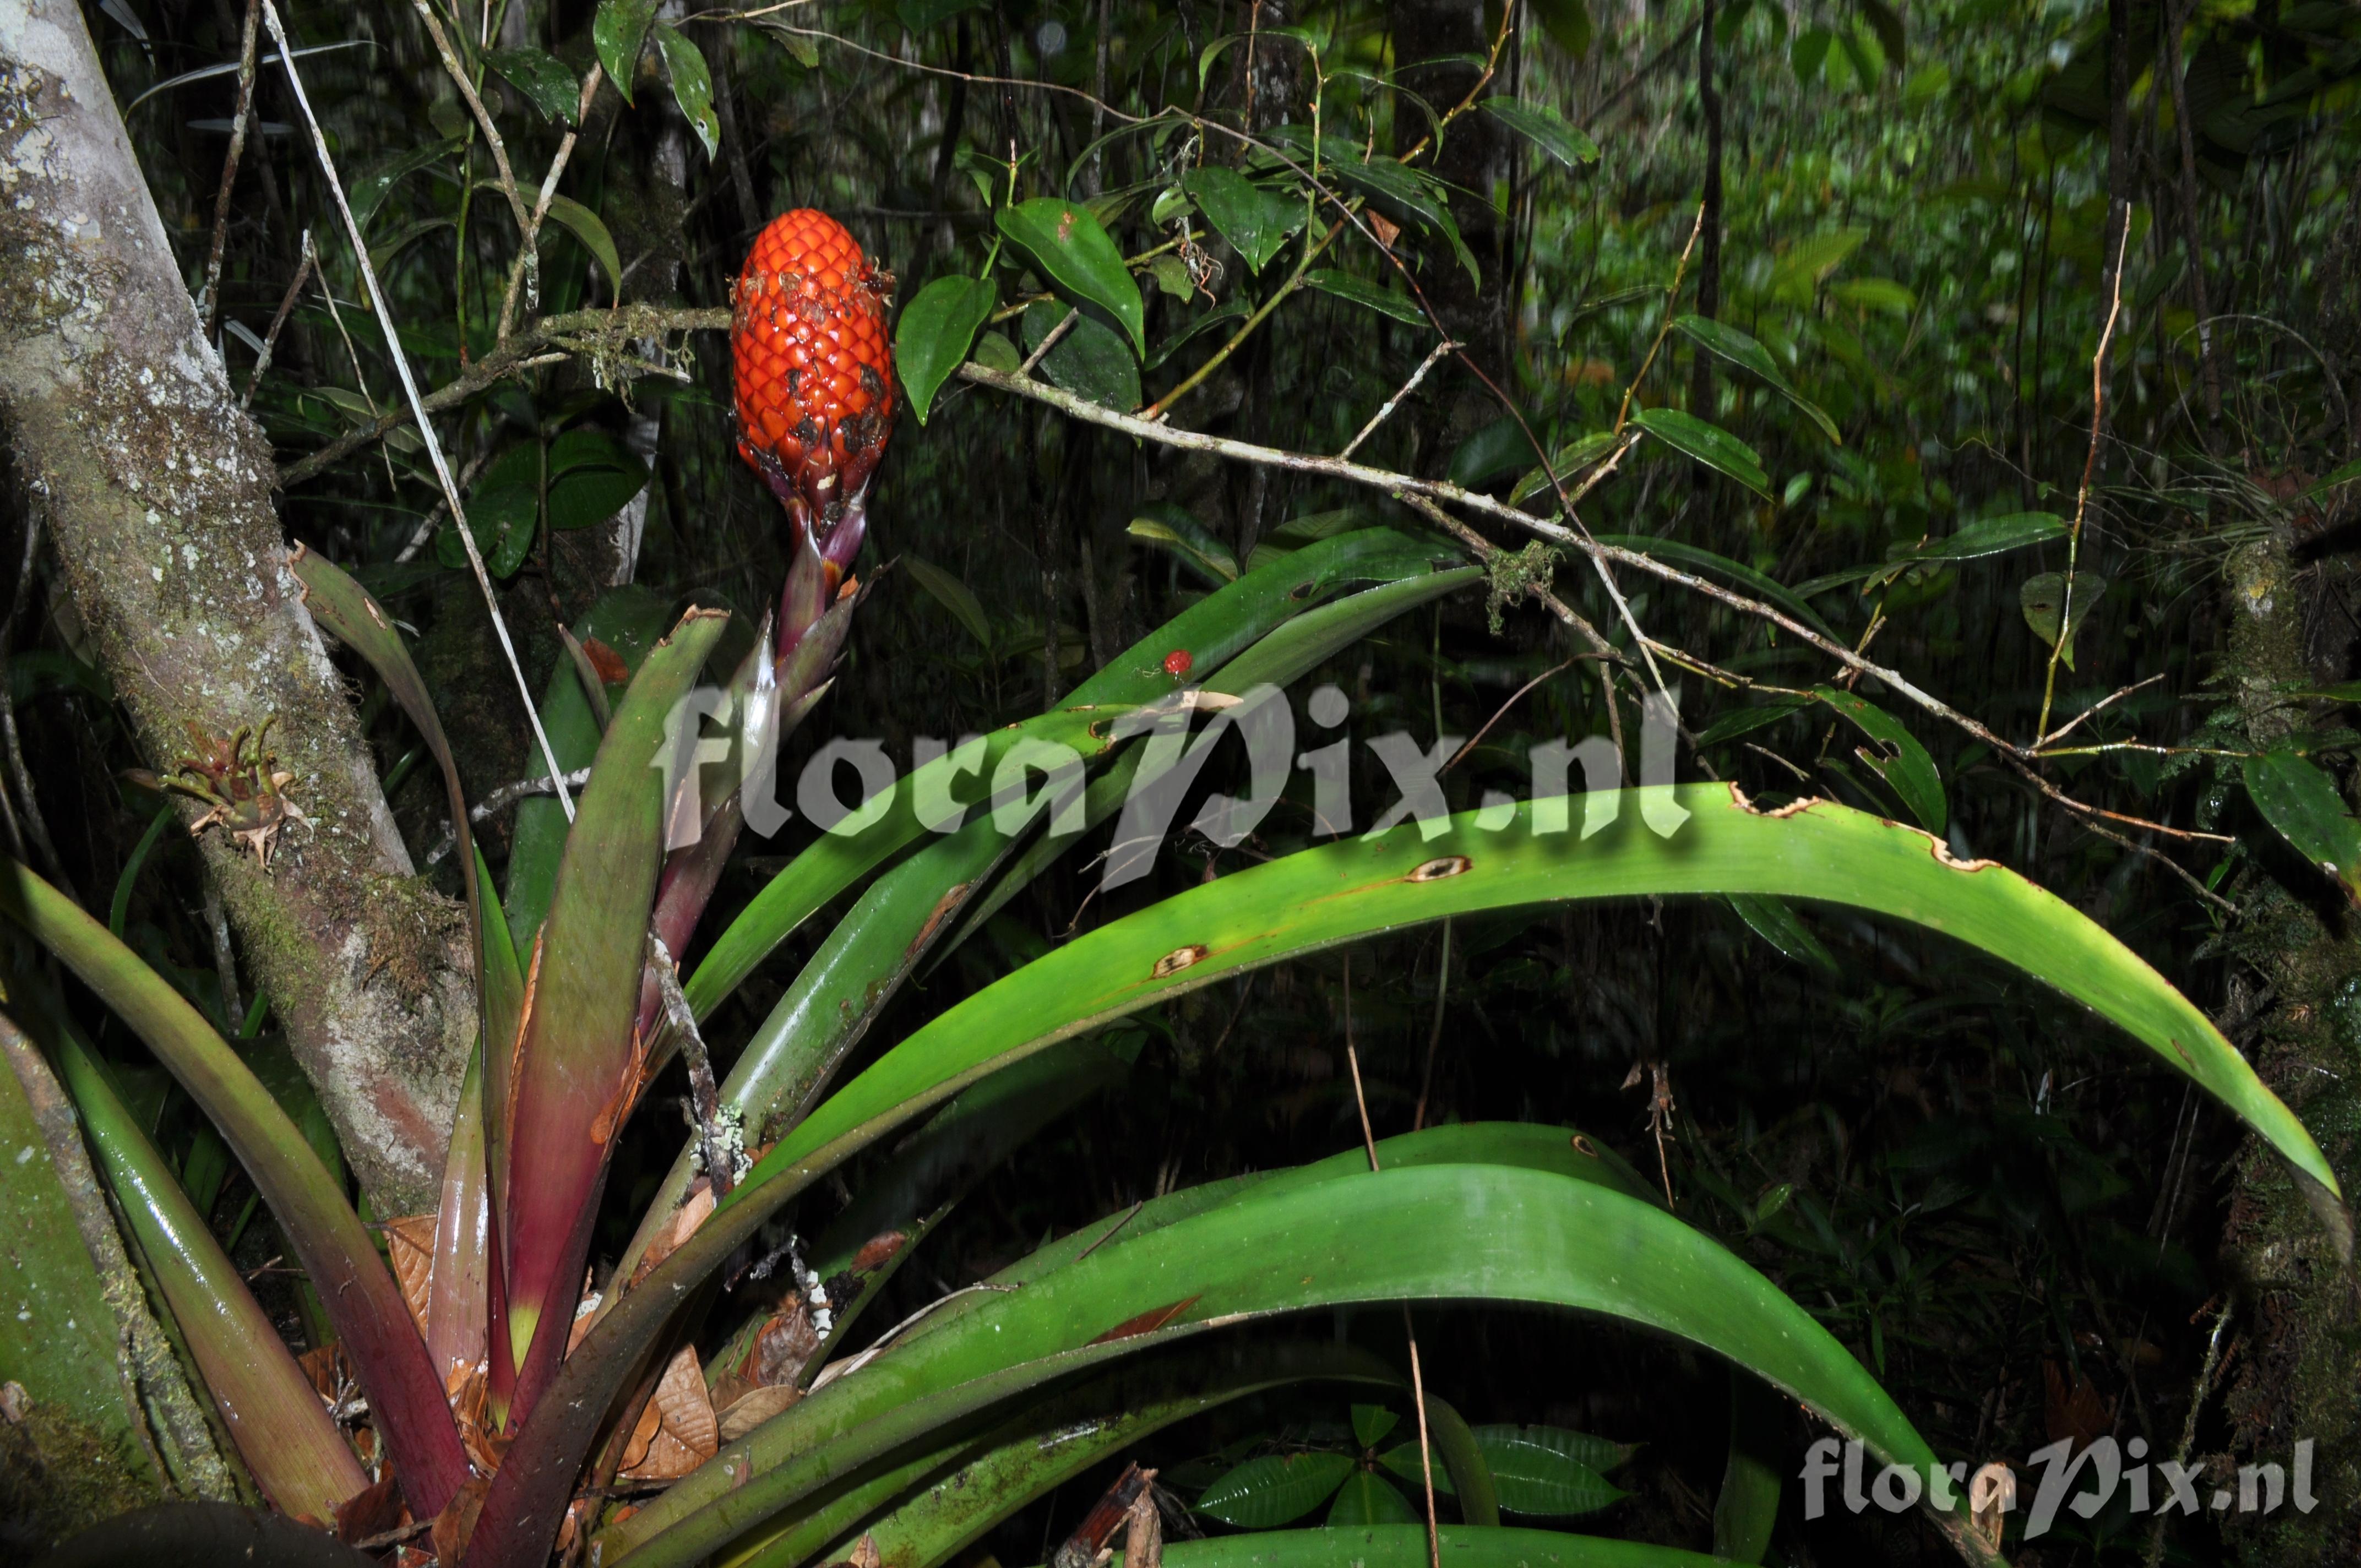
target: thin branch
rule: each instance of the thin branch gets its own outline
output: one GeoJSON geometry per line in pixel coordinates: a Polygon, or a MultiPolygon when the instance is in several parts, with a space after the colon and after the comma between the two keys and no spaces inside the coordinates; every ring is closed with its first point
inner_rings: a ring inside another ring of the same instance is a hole
{"type": "Polygon", "coordinates": [[[533,221],[522,198],[502,139],[476,87],[451,46],[442,26],[427,0],[413,0],[413,5],[425,26],[444,66],[487,140],[501,188],[524,242],[522,254],[531,258],[534,253],[530,243],[533,221]]]}
{"type": "MultiPolygon", "coordinates": [[[[281,62],[356,254],[357,266],[368,289],[387,348],[418,425],[420,435],[450,510],[549,773],[555,779],[562,773],[515,649],[439,441],[423,406],[423,401],[362,235],[294,62],[293,49],[273,0],[259,0],[265,18],[280,50],[281,62]]],[[[560,780],[557,795],[570,823],[576,816],[572,797],[560,780]]]]}
{"type": "Polygon", "coordinates": [[[2084,721],[2123,698],[2148,686],[2163,681],[2167,676],[2163,672],[2116,691],[2067,722],[2055,731],[2042,737],[2036,744],[2044,750],[2058,741],[2084,721]]]}
{"type": "Polygon", "coordinates": [[[279,486],[284,490],[316,476],[355,451],[415,421],[421,409],[427,414],[459,405],[484,389],[542,362],[535,357],[542,347],[557,341],[623,344],[673,331],[729,330],[732,313],[725,308],[662,310],[642,304],[611,309],[582,311],[540,320],[474,363],[465,374],[419,400],[416,407],[390,411],[280,471],[279,486]]]}
{"type": "Polygon", "coordinates": [[[2126,216],[2120,232],[2113,270],[2110,306],[2092,360],[2093,407],[2089,444],[2070,533],[2069,558],[2062,589],[2059,634],[2047,664],[2043,701],[2035,732],[2037,737],[2048,729],[2054,699],[2057,670],[2074,629],[2073,602],[2079,552],[2092,481],[2103,444],[2104,426],[2104,386],[2109,350],[2120,314],[2123,260],[2131,225],[2126,216]]]}
{"type": "Polygon", "coordinates": [[[248,0],[243,21],[240,56],[237,67],[238,93],[219,187],[204,277],[196,305],[203,337],[211,340],[219,309],[219,286],[225,248],[226,233],[234,185],[250,121],[254,85],[259,0],[248,0]]]}
{"type": "Polygon", "coordinates": [[[1380,406],[1368,421],[1337,455],[1341,458],[1349,458],[1390,416],[1400,403],[1411,394],[1440,359],[1462,346],[1446,338],[1433,348],[1400,388],[1380,406]]]}
{"type": "MultiPolygon", "coordinates": [[[[553,795],[555,791],[552,780],[546,775],[514,781],[492,791],[468,811],[471,823],[480,823],[524,799],[553,795]]],[[[444,836],[424,858],[423,864],[430,869],[451,853],[456,843],[456,833],[447,828],[444,836]]],[[[592,770],[587,766],[564,775],[566,783],[573,788],[586,784],[592,770]]]]}
{"type": "Polygon", "coordinates": [[[525,309],[539,307],[537,238],[555,194],[557,183],[578,141],[578,126],[588,116],[602,77],[603,66],[594,63],[583,81],[573,126],[566,131],[547,171],[521,242],[521,252],[513,263],[505,288],[500,321],[499,341],[505,345],[513,326],[522,285],[530,273],[533,286],[525,292],[525,309]]]}
{"type": "Polygon", "coordinates": [[[299,268],[283,296],[269,327],[247,388],[241,400],[241,408],[247,408],[272,362],[276,344],[291,310],[317,263],[316,254],[308,227],[303,234],[299,268]]]}

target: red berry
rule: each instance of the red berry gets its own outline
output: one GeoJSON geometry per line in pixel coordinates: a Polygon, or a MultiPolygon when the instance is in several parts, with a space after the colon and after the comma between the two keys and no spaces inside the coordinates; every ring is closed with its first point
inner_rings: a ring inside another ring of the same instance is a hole
{"type": "Polygon", "coordinates": [[[1193,666],[1193,657],[1190,651],[1183,649],[1176,649],[1167,654],[1162,662],[1162,668],[1170,674],[1176,678],[1185,677],[1193,666]]]}
{"type": "Polygon", "coordinates": [[[774,219],[752,246],[737,285],[732,340],[740,452],[765,478],[793,513],[826,525],[863,492],[889,436],[895,404],[886,315],[894,285],[892,276],[872,266],[852,236],[837,220],[817,210],[800,208],[774,219]]]}

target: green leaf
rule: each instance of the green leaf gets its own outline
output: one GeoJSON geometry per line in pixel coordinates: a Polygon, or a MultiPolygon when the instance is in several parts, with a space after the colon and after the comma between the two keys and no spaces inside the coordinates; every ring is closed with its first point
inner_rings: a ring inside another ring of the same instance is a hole
{"type": "MultiPolygon", "coordinates": [[[[1201,313],[1187,321],[1162,342],[1144,362],[1144,368],[1152,371],[1161,367],[1184,345],[1202,333],[1224,323],[1240,320],[1252,313],[1246,298],[1234,296],[1231,300],[1201,313]]],[[[1022,361],[1014,359],[1012,347],[1012,363],[1000,368],[1015,370],[1022,361]]]]}
{"type": "Polygon", "coordinates": [[[895,329],[895,365],[920,424],[924,424],[937,392],[965,358],[977,332],[989,318],[997,302],[997,289],[991,280],[957,275],[933,280],[904,308],[895,329]]]}
{"type": "Polygon", "coordinates": [[[1535,449],[1523,426],[1516,418],[1504,416],[1477,430],[1455,448],[1446,462],[1446,479],[1468,490],[1481,488],[1529,459],[1535,449]]]}
{"type": "Polygon", "coordinates": [[[1209,164],[1188,171],[1182,184],[1213,228],[1235,249],[1253,273],[1258,274],[1306,221],[1307,210],[1302,202],[1257,185],[1232,169],[1217,164],[1209,164]]]}
{"type": "Polygon", "coordinates": [[[1106,231],[1085,206],[1042,196],[995,211],[995,222],[1002,235],[1031,255],[1053,280],[1077,296],[1104,308],[1126,329],[1137,351],[1145,354],[1144,307],[1137,284],[1106,231]]]}
{"type": "Polygon", "coordinates": [[[1549,468],[1535,467],[1523,476],[1510,490],[1510,504],[1515,505],[1551,488],[1551,475],[1554,471],[1561,483],[1569,482],[1617,447],[1619,438],[1610,431],[1591,432],[1560,448],[1551,458],[1549,468]]]}
{"type": "Polygon", "coordinates": [[[633,104],[636,66],[655,13],[654,0],[600,0],[592,25],[593,42],[601,65],[627,105],[633,104]]]}
{"type": "Polygon", "coordinates": [[[1481,107],[1569,169],[1598,161],[1600,151],[1588,135],[1566,122],[1553,107],[1506,96],[1495,96],[1484,99],[1481,107]]]}
{"type": "Polygon", "coordinates": [[[1350,273],[1325,268],[1309,269],[1302,278],[1305,284],[1321,291],[1413,325],[1431,325],[1426,314],[1408,294],[1377,286],[1350,273]]]}
{"type": "Polygon", "coordinates": [[[1730,1433],[1726,1468],[1712,1518],[1715,1556],[1741,1563],[1761,1563],[1766,1554],[1776,1521],[1787,1460],[1784,1435],[1786,1409],[1779,1393],[1735,1369],[1731,1370],[1730,1433]]]}
{"type": "Polygon", "coordinates": [[[658,22],[654,30],[678,108],[697,137],[709,161],[717,155],[720,126],[713,104],[713,84],[709,69],[699,48],[670,22],[658,22]]]}
{"type": "Polygon", "coordinates": [[[989,655],[994,644],[991,626],[979,598],[962,580],[918,556],[906,554],[901,557],[902,564],[920,587],[950,613],[989,655]]]}
{"type": "Polygon", "coordinates": [[[2070,615],[2068,611],[2068,581],[2063,574],[2044,573],[2028,579],[2020,589],[2020,606],[2026,622],[2045,645],[2057,649],[2060,660],[2070,670],[2074,668],[2074,641],[2108,588],[2107,580],[2092,572],[2079,571],[2071,586],[2070,615]],[[2060,646],[2061,616],[2065,621],[2060,646]]]}
{"type": "Polygon", "coordinates": [[[1866,239],[1869,230],[1861,227],[1848,227],[1795,241],[1774,265],[1768,288],[1773,297],[1784,301],[1808,302],[1812,291],[1866,239]]]}
{"type": "MultiPolygon", "coordinates": [[[[1431,1547],[1423,1522],[1224,1536],[1165,1543],[1165,1568],[1427,1568],[1431,1547]]],[[[1686,1551],[1630,1541],[1531,1530],[1446,1525],[1439,1530],[1439,1550],[1444,1568],[1718,1568],[1718,1560],[1686,1551]]]]}
{"type": "MultiPolygon", "coordinates": [[[[564,809],[555,799],[541,795],[518,803],[503,896],[514,953],[529,955],[548,908],[569,827],[564,809]]],[[[672,621],[668,603],[641,587],[610,589],[573,629],[581,641],[601,641],[633,672],[672,621]]],[[[552,671],[539,703],[543,722],[562,769],[570,772],[591,763],[603,731],[569,658],[552,671]]],[[[528,778],[545,778],[547,764],[535,751],[529,751],[523,771],[528,778]]]]}
{"type": "Polygon", "coordinates": [[[1090,307],[1074,307],[1059,301],[1040,301],[1027,308],[1021,323],[1027,353],[1038,350],[1070,313],[1080,313],[1040,359],[1040,368],[1053,384],[1092,401],[1126,412],[1142,402],[1138,362],[1120,334],[1090,307]]]}
{"type": "Polygon", "coordinates": [[[440,1511],[469,1473],[438,1376],[394,1282],[334,1178],[270,1093],[179,992],[71,901],[21,865],[0,861],[0,910],[58,958],[147,1044],[227,1139],[291,1245],[333,1321],[380,1424],[413,1508],[440,1511]]]}
{"type": "Polygon", "coordinates": [[[1787,901],[1772,896],[1741,894],[1730,895],[1727,900],[1749,927],[1783,955],[1832,975],[1837,972],[1837,964],[1822,944],[1802,922],[1787,901]]]}
{"type": "Polygon", "coordinates": [[[650,912],[664,856],[664,771],[656,763],[674,705],[696,682],[728,619],[726,612],[692,609],[638,670],[601,740],[564,851],[532,970],[536,978],[515,1047],[502,1244],[508,1265],[507,1326],[518,1376],[514,1419],[524,1420],[565,1343],[591,1235],[577,1220],[595,1197],[612,1140],[612,1127],[601,1125],[628,1090],[650,912]]]}
{"type": "Polygon", "coordinates": [[[1188,266],[1176,256],[1167,254],[1158,256],[1150,262],[1150,270],[1162,294],[1186,302],[1193,297],[1197,291],[1188,266]]]}
{"type": "Polygon", "coordinates": [[[1350,1417],[1356,1442],[1364,1449],[1373,1449],[1399,1423],[1400,1416],[1381,1405],[1356,1404],[1351,1407],[1350,1417]]]}
{"type": "Polygon", "coordinates": [[[647,486],[650,475],[646,464],[620,442],[597,428],[585,426],[565,432],[549,444],[546,523],[553,532],[570,532],[608,522],[647,486]]]}
{"type": "Polygon", "coordinates": [[[2345,465],[2310,485],[2295,499],[2299,501],[2310,500],[2346,484],[2361,480],[2361,459],[2345,465]]]}
{"type": "Polygon", "coordinates": [[[1686,313],[1673,323],[1677,329],[1716,355],[1753,373],[1795,404],[1815,422],[1832,444],[1841,444],[1841,434],[1832,419],[1816,404],[1802,396],[1783,374],[1766,348],[1750,335],[1719,321],[1686,313]]]}
{"type": "Polygon", "coordinates": [[[1832,298],[1862,309],[1875,311],[1899,318],[1906,318],[1916,307],[1916,296],[1910,290],[1893,280],[1880,278],[1850,279],[1830,286],[1829,292],[1832,298]]]}
{"type": "Polygon", "coordinates": [[[1768,479],[1753,449],[1718,427],[1684,411],[1668,408],[1639,409],[1631,422],[1676,450],[1724,474],[1768,499],[1768,479]]]}
{"type": "Polygon", "coordinates": [[[744,1558],[745,1568],[846,1560],[862,1534],[872,1538],[883,1560],[911,1568],[940,1568],[1004,1519],[1096,1464],[1192,1415],[1264,1390],[1314,1379],[1393,1388],[1403,1379],[1376,1356],[1343,1346],[1280,1343],[1268,1345],[1241,1344],[1207,1356],[1197,1345],[1183,1345],[1122,1363],[1049,1396],[1018,1402],[1018,1413],[977,1441],[959,1436],[914,1460],[866,1472],[855,1485],[764,1540],[744,1558]]]}
{"type": "Polygon", "coordinates": [[[1177,502],[1152,502],[1145,504],[1126,528],[1129,535],[1174,554],[1214,587],[1236,581],[1241,570],[1233,552],[1177,502]]]}
{"type": "Polygon", "coordinates": [[[463,144],[459,139],[452,138],[423,145],[379,163],[352,181],[346,198],[357,222],[365,228],[398,181],[446,158],[456,156],[463,144]]]}
{"type": "Polygon", "coordinates": [[[611,288],[620,294],[622,270],[616,245],[604,222],[588,207],[567,196],[555,195],[550,200],[547,216],[565,228],[586,247],[608,275],[611,288]]]}
{"type": "Polygon", "coordinates": [[[1562,49],[1577,60],[1585,58],[1594,36],[1593,22],[1584,0],[1534,0],[1532,10],[1548,37],[1562,49]]]}
{"type": "Polygon", "coordinates": [[[1626,549],[1726,578],[1782,609],[1806,625],[1836,641],[1836,634],[1799,594],[1757,570],[1711,552],[1675,539],[1644,536],[1596,534],[1598,543],[1626,549]]]}
{"type": "Polygon", "coordinates": [[[2349,814],[2336,784],[2321,768],[2291,750],[2281,748],[2245,761],[2242,770],[2245,784],[2259,813],[2300,854],[2343,884],[2348,895],[2361,904],[2361,824],[2349,814]]]}
{"type": "MultiPolygon", "coordinates": [[[[1351,1170],[1314,1183],[1251,1186],[1186,1219],[1134,1236],[1128,1228],[1094,1252],[981,1305],[948,1327],[903,1342],[851,1376],[839,1379],[669,1491],[625,1526],[626,1548],[605,1561],[658,1568],[689,1561],[751,1522],[793,1505],[865,1456],[975,1407],[1060,1375],[1239,1319],[1363,1301],[1465,1298],[1469,1278],[1483,1279],[1488,1299],[1574,1308],[1642,1323],[1754,1367],[1885,1460],[1929,1464],[1933,1454],[1859,1362],[1798,1307],[1732,1254],[1651,1202],[1550,1171],[1506,1166],[1444,1164],[1351,1170]]],[[[1353,1468],[1347,1457],[1302,1454],[1209,1492],[1199,1510],[1257,1519],[1317,1506],[1353,1468]]],[[[736,1229],[725,1206],[675,1256],[712,1248],[706,1233],[736,1229]]]]}
{"type": "Polygon", "coordinates": [[[1926,750],[1899,720],[1859,695],[1823,685],[1813,688],[1819,700],[1847,718],[1877,745],[1856,749],[1856,755],[1892,786],[1906,808],[1927,831],[1939,835],[1948,828],[1948,806],[1938,769],[1926,750]]]}
{"type": "MultiPolygon", "coordinates": [[[[333,1519],[338,1506],[369,1483],[306,1376],[164,1159],[131,1120],[97,1060],[72,1033],[59,1029],[53,1036],[60,1077],[73,1098],[78,1117],[120,1212],[146,1259],[242,1458],[273,1507],[280,1512],[333,1519]]],[[[13,1075],[0,1074],[0,1091],[16,1088],[13,1075]]]]}
{"type": "Polygon", "coordinates": [[[1301,1518],[1328,1499],[1354,1471],[1353,1462],[1345,1455],[1325,1453],[1306,1453],[1284,1455],[1268,1455],[1246,1461],[1210,1485],[1195,1502],[1195,1511],[1224,1522],[1246,1529],[1268,1529],[1301,1518]]]}
{"type": "Polygon", "coordinates": [[[1338,1491],[1324,1521],[1330,1528],[1405,1523],[1421,1518],[1400,1490],[1370,1470],[1355,1467],[1338,1491]]]}
{"type": "Polygon", "coordinates": [[[547,120],[570,126],[576,123],[580,99],[580,85],[573,71],[556,58],[535,47],[493,49],[484,55],[485,63],[518,91],[547,120]]]}
{"type": "Polygon", "coordinates": [[[1599,1510],[1628,1495],[1604,1479],[1603,1471],[1614,1468],[1629,1457],[1632,1448],[1564,1429],[1545,1426],[1478,1425],[1472,1430],[1498,1488],[1500,1507],[1507,1511],[1539,1517],[1569,1517],[1599,1510]]]}

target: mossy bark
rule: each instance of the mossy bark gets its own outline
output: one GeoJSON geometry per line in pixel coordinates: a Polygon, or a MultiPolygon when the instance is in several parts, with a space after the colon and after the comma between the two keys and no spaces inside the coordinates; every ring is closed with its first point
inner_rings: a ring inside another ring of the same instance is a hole
{"type": "MultiPolygon", "coordinates": [[[[2235,1449],[2213,1481],[2225,1486],[2232,1464],[2277,1463],[2293,1474],[2297,1442],[2313,1442],[2312,1512],[2289,1506],[2257,1520],[2225,1514],[2227,1530],[2247,1562],[2275,1564],[2361,1562],[2361,1297],[2352,1267],[2281,1162],[2257,1146],[2245,1153],[2236,1171],[2224,1238],[2224,1257],[2237,1279],[2246,1339],[2224,1399],[2235,1449]]],[[[2274,879],[2250,877],[2234,946],[2246,968],[2233,982],[2233,1013],[2262,1015],[2259,1036],[2249,1047],[2258,1072],[2306,1123],[2351,1197],[2361,1162],[2361,928],[2352,913],[2305,902],[2274,879]]],[[[2273,535],[2243,547],[2231,559],[2232,622],[2228,671],[2250,742],[2272,746],[2306,723],[2302,708],[2283,694],[2320,683],[2305,639],[2307,593],[2286,538],[2273,535]]]]}
{"type": "Polygon", "coordinates": [[[235,1479],[218,1451],[203,1408],[149,1305],[82,1146],[73,1110],[38,1052],[7,1018],[0,1017],[0,1376],[16,1392],[0,1419],[0,1546],[35,1552],[111,1514],[173,1497],[236,1501],[235,1479]]]}
{"type": "Polygon", "coordinates": [[[351,701],[299,596],[269,496],[275,470],[259,432],[236,405],[220,364],[207,346],[78,9],[61,0],[0,0],[0,419],[23,509],[47,531],[77,611],[151,767],[168,773],[191,748],[190,729],[221,738],[275,720],[269,739],[308,825],[289,828],[265,869],[214,828],[200,838],[252,969],[335,1126],[353,1168],[379,1213],[413,1212],[429,1206],[475,1023],[460,912],[418,879],[386,807],[351,701]]]}

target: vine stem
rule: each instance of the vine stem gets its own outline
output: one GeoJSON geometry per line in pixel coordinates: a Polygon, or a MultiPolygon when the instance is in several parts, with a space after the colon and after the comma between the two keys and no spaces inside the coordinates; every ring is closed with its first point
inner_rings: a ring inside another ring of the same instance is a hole
{"type": "Polygon", "coordinates": [[[273,0],[259,0],[264,18],[280,49],[280,58],[347,234],[381,334],[485,602],[544,762],[569,823],[576,817],[575,805],[534,701],[441,444],[430,420],[362,236],[294,61],[294,50],[273,0]]]}
{"type": "Polygon", "coordinates": [[[2073,603],[2079,551],[2092,481],[2103,438],[2105,371],[2111,344],[2120,315],[2123,261],[2130,226],[2127,218],[2121,229],[2113,276],[2109,311],[2092,360],[2093,409],[2089,444],[2069,539],[2069,559],[2061,598],[2059,634],[2047,664],[2044,695],[2036,736],[2047,734],[2054,701],[2057,670],[2074,629],[2073,603]]]}

